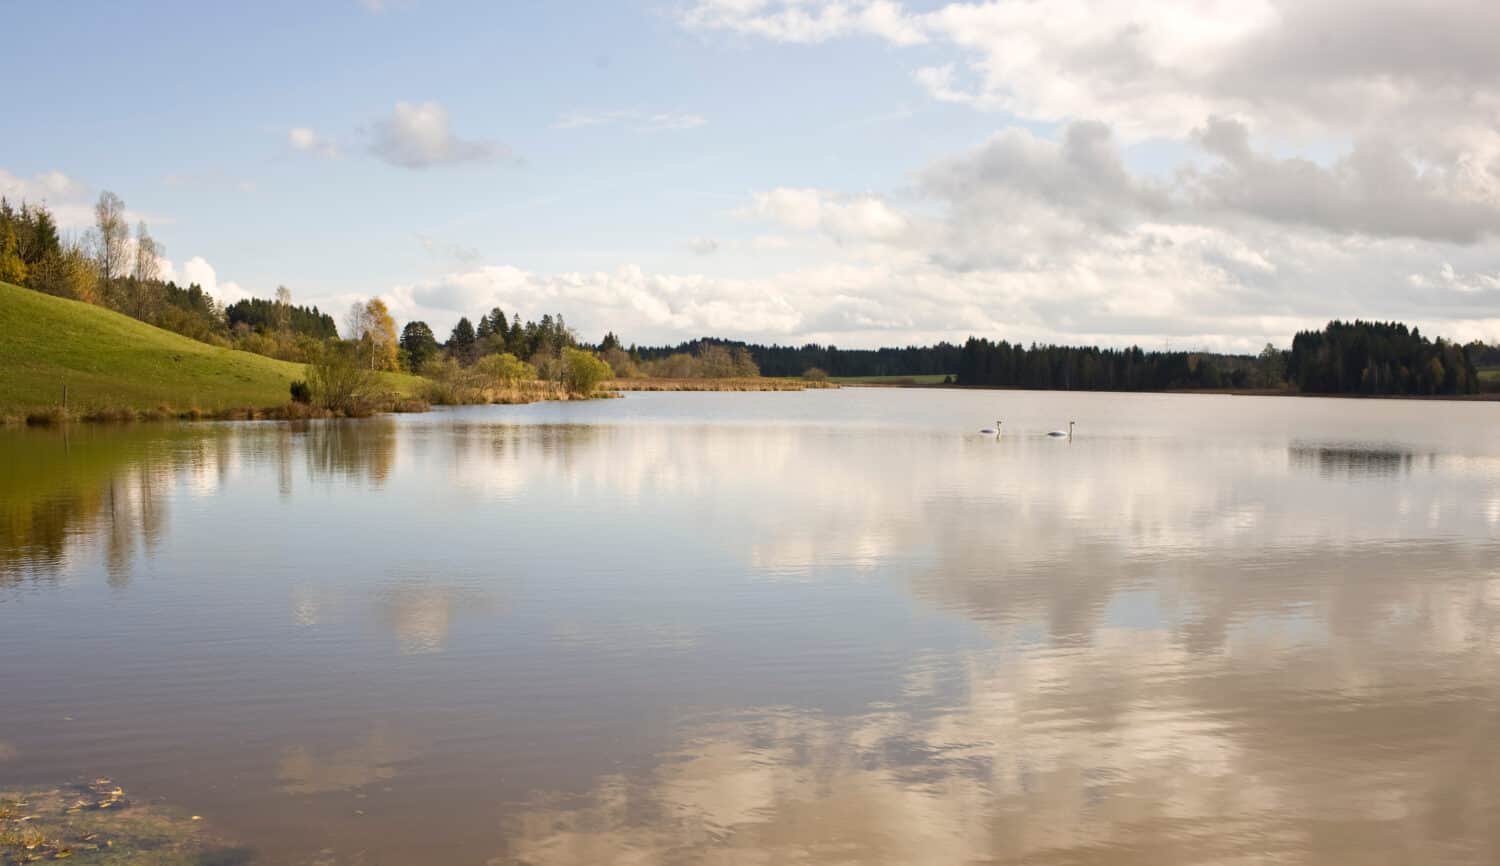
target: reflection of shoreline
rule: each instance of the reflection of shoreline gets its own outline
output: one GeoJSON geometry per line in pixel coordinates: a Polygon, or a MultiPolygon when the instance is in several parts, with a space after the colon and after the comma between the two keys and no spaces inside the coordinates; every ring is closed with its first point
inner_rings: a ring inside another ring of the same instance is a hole
{"type": "Polygon", "coordinates": [[[302,450],[308,478],[359,480],[382,486],[393,468],[396,450],[396,424],[388,418],[352,422],[319,422],[247,427],[171,425],[120,428],[94,427],[0,432],[0,569],[0,588],[32,580],[55,580],[80,556],[98,552],[113,586],[126,586],[139,554],[154,551],[164,540],[171,525],[168,502],[179,489],[195,497],[216,493],[247,464],[269,456],[275,466],[277,485],[283,497],[293,495],[293,455],[302,450]]]}
{"type": "Polygon", "coordinates": [[[299,432],[305,451],[309,476],[314,479],[337,478],[366,481],[376,487],[381,486],[389,476],[394,464],[397,444],[397,428],[394,419],[382,418],[312,422],[299,432]]]}
{"type": "MultiPolygon", "coordinates": [[[[520,801],[510,862],[901,863],[1364,862],[1397,850],[1416,862],[1496,860],[1479,818],[1496,812],[1493,689],[1500,657],[1500,475],[1452,454],[1402,469],[1389,497],[1320,473],[1317,453],[1299,459],[1280,438],[1183,447],[1137,438],[1053,444],[906,431],[744,425],[407,424],[242,428],[201,445],[205,457],[125,460],[94,493],[111,495],[138,548],[147,518],[130,509],[140,490],[155,491],[158,535],[194,516],[180,496],[226,492],[229,504],[195,525],[233,533],[240,502],[334,529],[297,536],[319,555],[295,565],[277,549],[196,586],[191,604],[215,604],[230,579],[249,616],[224,621],[221,663],[241,665],[251,691],[305,683],[287,717],[269,793],[307,796],[379,785],[410,765],[412,819],[499,829],[493,800],[520,801]],[[435,745],[423,751],[369,722],[394,707],[435,745]],[[289,620],[287,653],[237,656],[289,620]],[[537,780],[595,779],[590,790],[531,796],[537,780]],[[518,614],[505,623],[484,606],[498,583],[518,614]],[[664,708],[640,723],[659,681],[664,708]],[[512,774],[518,752],[541,757],[512,774]],[[1371,846],[1337,851],[1336,836],[1371,846]]],[[[163,714],[196,700],[197,667],[160,701],[163,714]]],[[[102,547],[108,533],[71,529],[102,547]]],[[[156,657],[122,670],[155,673],[156,657]]],[[[91,542],[66,537],[67,558],[91,542]]]]}
{"type": "MultiPolygon", "coordinates": [[[[1324,475],[1353,478],[1374,477],[1390,477],[1411,472],[1417,456],[1411,451],[1393,448],[1321,445],[1292,443],[1288,448],[1289,460],[1294,467],[1315,469],[1324,475]]],[[[1433,459],[1430,454],[1428,458],[1429,465],[1433,459]]]]}
{"type": "Polygon", "coordinates": [[[0,435],[0,452],[5,455],[9,471],[0,486],[0,585],[61,574],[80,550],[99,547],[112,585],[126,585],[139,547],[149,552],[162,543],[169,521],[167,501],[172,486],[200,470],[215,457],[206,440],[151,431],[32,431],[0,435]]]}

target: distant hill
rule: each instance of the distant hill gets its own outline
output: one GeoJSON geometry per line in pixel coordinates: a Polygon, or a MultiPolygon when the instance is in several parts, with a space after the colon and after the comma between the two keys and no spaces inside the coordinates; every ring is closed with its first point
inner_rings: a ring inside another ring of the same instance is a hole
{"type": "MultiPolygon", "coordinates": [[[[179,410],[197,408],[206,411],[277,406],[288,402],[290,381],[304,377],[304,366],[245,352],[216,347],[152,326],[107,309],[0,283],[0,411],[12,412],[57,405],[67,384],[71,407],[152,409],[164,404],[179,410]]],[[[392,390],[409,392],[413,377],[385,374],[392,390]]]]}

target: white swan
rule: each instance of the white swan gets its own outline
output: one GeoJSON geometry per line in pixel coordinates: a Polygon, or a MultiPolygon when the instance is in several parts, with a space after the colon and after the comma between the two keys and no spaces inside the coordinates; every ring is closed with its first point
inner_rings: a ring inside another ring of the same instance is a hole
{"type": "Polygon", "coordinates": [[[999,429],[1002,424],[1002,421],[997,420],[994,428],[980,428],[979,433],[983,435],[992,435],[999,436],[999,429]]]}
{"type": "Polygon", "coordinates": [[[1065,438],[1071,440],[1073,436],[1074,421],[1069,421],[1067,432],[1060,430],[1055,430],[1048,433],[1047,436],[1054,438],[1065,438]]]}

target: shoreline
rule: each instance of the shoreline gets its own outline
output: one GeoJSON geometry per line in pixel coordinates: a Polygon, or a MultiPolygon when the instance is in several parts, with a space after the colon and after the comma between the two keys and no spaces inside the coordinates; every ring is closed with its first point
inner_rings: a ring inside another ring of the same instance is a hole
{"type": "Polygon", "coordinates": [[[127,406],[49,407],[28,407],[0,410],[0,429],[8,427],[55,427],[70,424],[123,424],[159,422],[290,421],[356,419],[395,414],[423,414],[438,406],[490,405],[522,405],[541,402],[559,402],[618,398],[623,396],[615,391],[603,388],[590,395],[572,393],[559,389],[541,389],[522,395],[513,390],[497,393],[493,399],[469,402],[434,402],[419,396],[386,395],[369,401],[350,411],[336,412],[325,408],[294,402],[268,406],[239,406],[207,410],[196,407],[181,409],[164,404],[153,408],[141,409],[127,406]]]}
{"type": "Polygon", "coordinates": [[[632,391],[645,392],[653,391],[664,392],[676,391],[689,392],[723,391],[728,392],[792,392],[810,390],[835,389],[843,386],[835,383],[776,377],[736,377],[720,379],[667,378],[615,379],[604,382],[601,387],[610,390],[626,392],[632,391]]]}
{"type": "Polygon", "coordinates": [[[387,395],[351,412],[336,412],[295,402],[264,407],[244,406],[207,410],[195,407],[182,410],[165,404],[147,410],[124,406],[93,406],[81,409],[52,406],[0,410],[0,427],[51,427],[74,423],[121,424],[172,421],[286,421],[370,418],[377,415],[426,413],[437,406],[494,405],[524,405],[533,403],[622,398],[629,392],[794,392],[848,388],[1061,393],[1224,396],[1500,403],[1500,390],[1458,395],[1390,395],[1305,393],[1288,389],[1243,388],[1144,390],[1104,389],[1040,389],[998,386],[889,382],[836,383],[767,377],[762,379],[625,379],[605,381],[591,396],[550,389],[538,389],[518,400],[516,392],[508,392],[497,399],[467,403],[432,402],[424,398],[387,395]]]}
{"type": "Polygon", "coordinates": [[[1500,391],[1482,391],[1474,394],[1432,395],[1406,394],[1316,393],[1306,393],[1291,389],[1249,388],[1227,388],[1215,389],[1193,388],[1144,390],[1122,389],[1083,389],[1029,388],[1010,386],[868,382],[864,383],[841,383],[838,387],[888,389],[920,389],[966,391],[1000,391],[1015,392],[1166,395],[1208,395],[1254,397],[1321,398],[1335,399],[1476,402],[1500,402],[1500,391]]]}

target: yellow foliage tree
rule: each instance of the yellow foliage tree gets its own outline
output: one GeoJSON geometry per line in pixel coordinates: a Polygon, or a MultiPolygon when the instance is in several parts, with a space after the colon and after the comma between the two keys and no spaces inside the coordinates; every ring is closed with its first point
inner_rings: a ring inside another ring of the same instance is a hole
{"type": "Polygon", "coordinates": [[[27,266],[20,256],[18,238],[12,226],[8,222],[3,225],[3,233],[0,233],[0,281],[20,285],[26,282],[28,274],[27,266]]]}
{"type": "Polygon", "coordinates": [[[378,297],[363,303],[356,302],[351,308],[347,322],[349,339],[358,343],[360,353],[369,369],[393,371],[399,368],[399,348],[396,324],[385,303],[378,297]]]}

